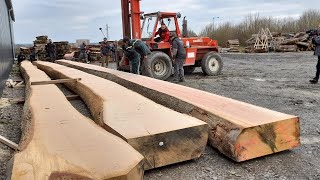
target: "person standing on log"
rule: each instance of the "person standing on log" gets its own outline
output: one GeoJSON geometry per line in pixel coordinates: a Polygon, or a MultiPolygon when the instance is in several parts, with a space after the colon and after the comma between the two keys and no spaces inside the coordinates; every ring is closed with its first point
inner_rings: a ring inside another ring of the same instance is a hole
{"type": "Polygon", "coordinates": [[[311,80],[310,81],[311,84],[317,84],[319,79],[320,71],[320,25],[319,23],[319,27],[317,31],[317,35],[312,38],[312,42],[315,46],[315,51],[314,55],[317,56],[318,56],[318,61],[316,67],[316,74],[315,78],[314,78],[311,80]]]}
{"type": "Polygon", "coordinates": [[[52,44],[52,40],[50,39],[49,38],[49,42],[46,46],[46,49],[48,56],[49,54],[50,62],[54,62],[56,59],[56,46],[53,42],[52,44]]]}
{"type": "Polygon", "coordinates": [[[101,57],[102,55],[101,62],[101,66],[104,67],[108,67],[110,59],[111,52],[111,48],[109,43],[107,42],[107,38],[104,38],[103,42],[101,42],[101,57]]]}
{"type": "Polygon", "coordinates": [[[186,50],[185,50],[183,41],[179,38],[177,37],[175,33],[170,34],[170,38],[172,46],[172,53],[174,68],[174,82],[184,82],[185,80],[184,74],[184,70],[183,66],[186,59],[186,50]]]}
{"type": "Polygon", "coordinates": [[[20,48],[20,52],[17,58],[18,62],[18,65],[20,65],[22,61],[24,61],[26,58],[22,51],[22,48],[20,48]]]}

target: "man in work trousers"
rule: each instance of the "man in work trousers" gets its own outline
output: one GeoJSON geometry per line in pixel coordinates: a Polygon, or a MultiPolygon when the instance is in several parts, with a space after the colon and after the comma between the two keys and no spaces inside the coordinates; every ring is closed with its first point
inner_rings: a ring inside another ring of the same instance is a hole
{"type": "Polygon", "coordinates": [[[101,57],[102,55],[101,62],[101,66],[104,67],[108,67],[110,59],[110,55],[111,55],[110,53],[111,49],[110,44],[107,42],[107,38],[104,38],[103,42],[101,44],[101,57]]]}
{"type": "Polygon", "coordinates": [[[122,64],[126,58],[129,60],[130,69],[130,73],[137,74],[139,75],[140,73],[139,68],[140,70],[140,61],[141,57],[140,55],[132,45],[130,45],[130,39],[126,37],[122,40],[120,40],[119,44],[121,45],[123,50],[124,56],[123,56],[121,61],[120,64],[122,64]]]}
{"type": "Polygon", "coordinates": [[[80,46],[80,53],[79,58],[81,62],[87,62],[87,59],[86,48],[87,47],[84,41],[80,46]]]}
{"type": "Polygon", "coordinates": [[[320,34],[317,35],[319,36],[315,36],[312,41],[313,43],[313,45],[314,43],[316,47],[315,48],[315,55],[318,56],[318,62],[316,67],[317,71],[316,69],[316,75],[314,79],[310,80],[310,83],[313,84],[317,84],[319,79],[320,69],[320,34]]]}
{"type": "MultiPolygon", "coordinates": [[[[130,40],[130,38],[126,37],[124,37],[123,42],[127,47],[133,47],[136,52],[139,53],[140,57],[139,61],[137,65],[138,65],[138,72],[134,74],[140,74],[140,66],[143,60],[146,60],[149,54],[150,56],[151,52],[148,46],[143,42],[141,40],[135,39],[130,40]]],[[[134,61],[133,63],[135,63],[134,61]]]]}
{"type": "Polygon", "coordinates": [[[185,81],[184,74],[184,70],[183,66],[186,59],[186,50],[185,50],[183,41],[179,38],[177,37],[175,33],[173,33],[170,35],[170,39],[172,44],[172,53],[174,68],[174,82],[179,82],[177,81],[183,82],[185,81]]]}
{"type": "Polygon", "coordinates": [[[52,40],[50,39],[49,38],[49,42],[46,46],[46,50],[49,56],[50,60],[50,62],[54,62],[56,59],[56,46],[53,42],[52,44],[52,40]]]}

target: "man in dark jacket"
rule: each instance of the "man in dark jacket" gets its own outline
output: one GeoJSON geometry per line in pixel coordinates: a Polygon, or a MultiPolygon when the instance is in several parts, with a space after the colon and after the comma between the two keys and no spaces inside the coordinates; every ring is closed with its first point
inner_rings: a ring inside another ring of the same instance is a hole
{"type": "Polygon", "coordinates": [[[316,69],[316,74],[315,79],[314,77],[311,81],[310,79],[310,83],[315,84],[317,84],[319,79],[320,69],[320,34],[317,35],[319,36],[315,36],[312,41],[315,46],[315,56],[318,56],[318,62],[316,67],[317,71],[316,69]]]}
{"type": "MultiPolygon", "coordinates": [[[[147,56],[151,54],[151,52],[148,46],[143,42],[141,40],[135,39],[130,40],[130,38],[126,37],[123,39],[123,43],[127,45],[127,47],[133,47],[136,52],[139,53],[140,57],[138,64],[134,64],[137,65],[138,65],[138,75],[140,71],[140,66],[143,60],[147,59],[147,56]]],[[[135,70],[136,66],[132,68],[135,70]]],[[[134,60],[133,63],[135,63],[134,60]]],[[[128,59],[130,60],[129,57],[128,59]]]]}
{"type": "Polygon", "coordinates": [[[84,41],[80,46],[80,51],[79,60],[82,62],[87,62],[87,53],[86,55],[87,46],[84,41]]]}
{"type": "Polygon", "coordinates": [[[104,67],[108,67],[110,59],[111,53],[111,47],[109,43],[107,42],[107,38],[104,38],[103,42],[101,44],[101,66],[104,67]]]}
{"type": "Polygon", "coordinates": [[[17,58],[18,62],[18,65],[20,65],[22,61],[24,61],[26,58],[24,54],[22,53],[22,49],[20,49],[20,52],[17,58]]]}
{"type": "Polygon", "coordinates": [[[181,81],[179,82],[183,82],[185,81],[184,74],[184,70],[183,66],[186,59],[186,50],[185,50],[183,41],[179,38],[177,37],[175,33],[173,33],[170,35],[170,39],[172,44],[172,52],[174,68],[174,81],[176,82],[181,81]]]}
{"type": "Polygon", "coordinates": [[[157,42],[168,42],[170,38],[170,32],[166,25],[165,25],[163,21],[161,24],[161,26],[155,34],[155,36],[159,35],[161,37],[155,38],[156,43],[157,42]]]}
{"type": "Polygon", "coordinates": [[[30,50],[31,51],[30,60],[31,62],[36,61],[36,54],[35,47],[31,47],[30,50]]]}
{"type": "Polygon", "coordinates": [[[122,44],[122,50],[123,48],[124,57],[122,58],[127,58],[129,61],[130,68],[130,72],[134,74],[139,74],[140,65],[140,61],[141,57],[140,55],[133,46],[130,46],[129,43],[130,42],[126,36],[124,39],[119,41],[119,44],[122,44]]]}
{"type": "Polygon", "coordinates": [[[54,62],[56,59],[56,47],[54,43],[53,44],[51,39],[49,39],[49,43],[46,45],[46,49],[48,56],[49,54],[50,62],[54,62]]]}

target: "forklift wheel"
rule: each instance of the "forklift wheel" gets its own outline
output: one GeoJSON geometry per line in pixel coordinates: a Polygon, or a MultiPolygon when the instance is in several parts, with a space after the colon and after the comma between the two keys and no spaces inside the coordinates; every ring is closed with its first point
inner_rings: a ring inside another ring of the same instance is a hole
{"type": "Polygon", "coordinates": [[[145,63],[144,61],[144,66],[142,74],[156,79],[165,80],[169,78],[172,72],[172,64],[171,60],[169,56],[163,52],[155,51],[156,52],[152,52],[151,55],[149,55],[145,63]]]}
{"type": "Polygon", "coordinates": [[[221,57],[218,53],[214,52],[208,52],[203,58],[201,64],[202,70],[205,75],[213,76],[215,75],[219,75],[221,73],[223,66],[222,58],[221,57]]]}
{"type": "Polygon", "coordinates": [[[184,73],[187,74],[191,74],[195,71],[196,67],[194,66],[184,66],[184,73]]]}

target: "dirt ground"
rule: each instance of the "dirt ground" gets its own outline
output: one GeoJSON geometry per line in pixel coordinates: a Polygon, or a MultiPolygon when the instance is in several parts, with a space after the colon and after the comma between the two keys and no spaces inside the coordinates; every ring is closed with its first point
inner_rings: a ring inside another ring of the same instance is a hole
{"type": "MultiPolygon", "coordinates": [[[[312,85],[307,82],[315,75],[316,58],[310,53],[289,53],[267,54],[222,54],[224,61],[224,67],[223,74],[216,77],[207,77],[202,75],[200,67],[195,73],[186,76],[186,81],[183,85],[206,91],[282,112],[299,116],[301,125],[301,136],[302,146],[293,150],[287,151],[273,155],[264,157],[241,163],[236,163],[230,160],[211,147],[207,147],[205,153],[199,159],[165,167],[145,172],[145,180],[166,180],[175,179],[182,180],[205,179],[210,180],[219,179],[279,179],[283,180],[290,179],[320,179],[320,113],[320,84],[316,85],[312,85]]],[[[19,127],[22,105],[13,105],[8,107],[0,108],[0,133],[18,143],[20,136],[19,127]]],[[[0,144],[0,179],[4,178],[6,163],[12,155],[12,151],[6,147],[0,144]]],[[[21,97],[23,94],[22,90],[8,89],[4,90],[3,98],[21,97]]]]}
{"type": "Polygon", "coordinates": [[[277,179],[285,180],[288,179],[320,179],[320,85],[312,85],[307,82],[314,77],[315,73],[316,58],[310,53],[289,53],[267,54],[222,54],[224,61],[224,67],[223,74],[217,77],[206,77],[202,75],[200,67],[197,72],[186,77],[187,81],[183,85],[217,94],[285,113],[296,115],[300,117],[302,146],[296,149],[257,159],[241,163],[236,163],[228,159],[213,148],[207,147],[204,155],[197,160],[145,172],[145,179],[149,180],[154,179],[162,180],[173,179],[277,179]]]}

